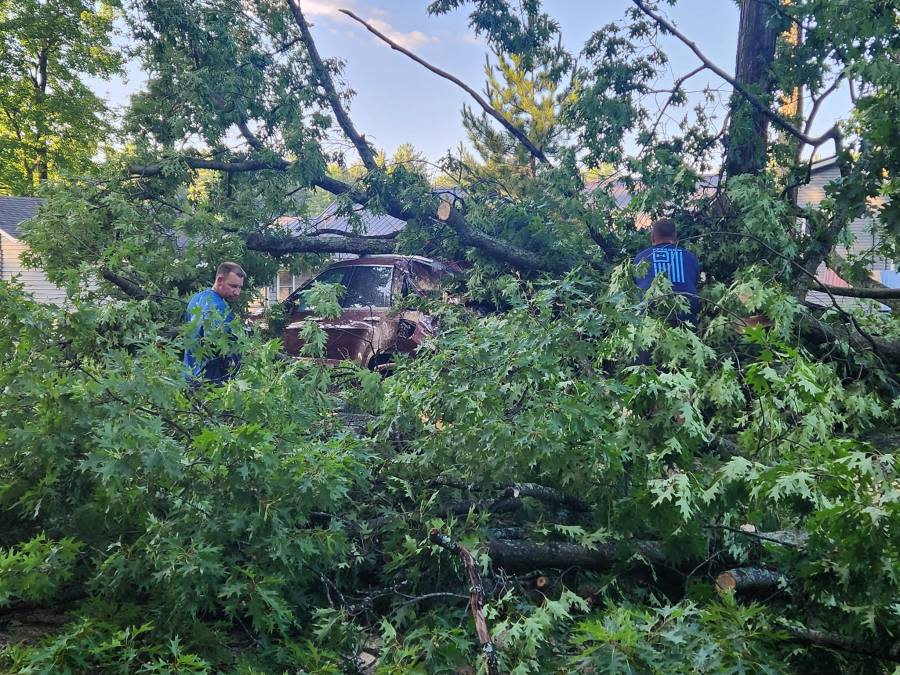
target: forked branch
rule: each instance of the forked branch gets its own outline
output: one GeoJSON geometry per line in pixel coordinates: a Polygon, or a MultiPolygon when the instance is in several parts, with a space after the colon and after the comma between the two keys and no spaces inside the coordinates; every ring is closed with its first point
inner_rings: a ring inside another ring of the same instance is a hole
{"type": "Polygon", "coordinates": [[[486,620],[483,613],[484,599],[484,588],[474,559],[469,551],[459,543],[452,540],[445,534],[433,529],[430,533],[431,542],[446,550],[459,556],[463,563],[470,592],[470,607],[477,633],[484,655],[489,675],[499,675],[500,671],[497,656],[496,648],[491,638],[486,620]]]}
{"type": "Polygon", "coordinates": [[[833,140],[839,149],[842,137],[839,127],[835,125],[818,137],[813,137],[793,125],[790,121],[771,109],[769,105],[760,99],[728,73],[709,59],[694,42],[676,28],[672,23],[656,12],[649,8],[644,0],[632,0],[636,7],[644,14],[652,19],[661,27],[674,36],[692,51],[706,67],[727,82],[756,109],[770,119],[775,125],[804,143],[816,148],[829,140],[833,140]]]}

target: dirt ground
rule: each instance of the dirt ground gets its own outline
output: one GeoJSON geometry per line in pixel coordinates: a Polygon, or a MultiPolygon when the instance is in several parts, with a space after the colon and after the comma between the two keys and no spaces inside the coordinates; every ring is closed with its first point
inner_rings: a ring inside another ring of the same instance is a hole
{"type": "Polygon", "coordinates": [[[3,610],[0,614],[0,648],[22,642],[33,642],[45,636],[59,631],[70,619],[69,615],[62,609],[48,608],[23,608],[3,610]]]}

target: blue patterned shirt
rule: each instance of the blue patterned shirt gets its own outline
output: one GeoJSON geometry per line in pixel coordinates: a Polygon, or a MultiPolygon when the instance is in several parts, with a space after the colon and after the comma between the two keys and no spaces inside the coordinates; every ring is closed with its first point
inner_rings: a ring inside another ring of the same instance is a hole
{"type": "Polygon", "coordinates": [[[695,326],[699,302],[696,296],[700,275],[700,263],[694,254],[673,244],[666,244],[653,246],[642,251],[636,255],[633,262],[636,267],[646,260],[649,266],[646,272],[642,276],[635,278],[636,285],[644,291],[648,290],[655,277],[660,274],[664,274],[669,278],[674,292],[689,296],[691,308],[690,315],[679,315],[679,320],[690,320],[695,326]]]}
{"type": "MultiPolygon", "coordinates": [[[[235,339],[231,324],[235,317],[228,304],[218,293],[211,289],[207,289],[194,295],[189,301],[184,316],[184,322],[193,325],[188,337],[189,341],[193,340],[199,346],[203,337],[213,331],[221,331],[235,339]]],[[[196,381],[200,379],[212,382],[224,382],[232,376],[234,367],[240,363],[240,354],[236,352],[198,360],[189,347],[184,354],[185,375],[187,379],[196,381]]]]}

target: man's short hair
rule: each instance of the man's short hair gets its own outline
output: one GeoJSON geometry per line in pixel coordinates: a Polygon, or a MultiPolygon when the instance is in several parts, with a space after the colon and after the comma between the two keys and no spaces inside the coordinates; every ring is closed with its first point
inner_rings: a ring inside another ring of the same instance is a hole
{"type": "Polygon", "coordinates": [[[675,224],[670,218],[660,218],[652,223],[652,233],[655,238],[659,240],[668,240],[675,241],[677,237],[677,229],[675,224]]]}
{"type": "Polygon", "coordinates": [[[231,272],[242,278],[246,278],[247,275],[240,265],[234,262],[230,262],[226,261],[221,263],[218,267],[216,273],[216,277],[227,277],[231,272]]]}

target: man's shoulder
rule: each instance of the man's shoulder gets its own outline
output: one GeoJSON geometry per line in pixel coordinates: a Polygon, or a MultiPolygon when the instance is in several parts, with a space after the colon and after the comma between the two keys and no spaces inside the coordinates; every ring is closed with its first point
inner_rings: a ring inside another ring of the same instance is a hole
{"type": "Polygon", "coordinates": [[[635,255],[634,260],[635,265],[639,261],[648,258],[652,253],[654,247],[651,246],[642,250],[635,255]]]}
{"type": "Polygon", "coordinates": [[[215,308],[222,309],[225,305],[224,300],[216,293],[211,289],[206,289],[193,295],[187,304],[189,308],[199,307],[206,308],[215,308]]]}

